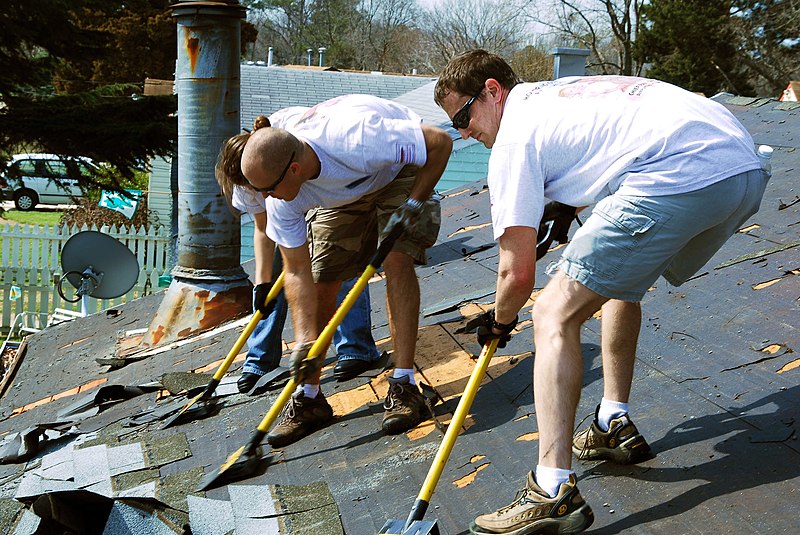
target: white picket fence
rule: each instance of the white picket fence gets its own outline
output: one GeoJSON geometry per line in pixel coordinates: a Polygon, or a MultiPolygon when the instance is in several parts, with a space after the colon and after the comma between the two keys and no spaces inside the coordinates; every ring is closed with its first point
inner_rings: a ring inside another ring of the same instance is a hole
{"type": "MultiPolygon", "coordinates": [[[[58,295],[55,284],[62,273],[60,265],[60,256],[63,245],[71,236],[81,231],[92,230],[101,232],[117,239],[124,244],[136,255],[140,269],[139,277],[132,290],[117,299],[89,300],[88,313],[104,310],[158,290],[159,277],[167,273],[170,241],[169,231],[163,227],[157,227],[147,230],[113,226],[93,227],[55,227],[6,224],[0,227],[2,285],[0,285],[0,330],[7,331],[16,316],[22,313],[37,313],[39,327],[46,325],[48,315],[56,308],[80,311],[81,303],[67,303],[58,295]],[[19,295],[12,291],[12,286],[20,289],[19,295]]],[[[71,298],[75,295],[73,286],[66,280],[62,288],[66,296],[71,298]]]]}

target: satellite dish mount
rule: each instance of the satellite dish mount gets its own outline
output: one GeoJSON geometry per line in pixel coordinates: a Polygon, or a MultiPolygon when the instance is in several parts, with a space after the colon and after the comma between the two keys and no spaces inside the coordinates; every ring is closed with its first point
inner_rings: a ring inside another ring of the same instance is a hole
{"type": "Polygon", "coordinates": [[[61,255],[61,262],[64,274],[59,280],[56,287],[61,298],[70,303],[81,301],[81,313],[84,317],[88,315],[89,296],[99,299],[112,299],[125,294],[134,286],[139,275],[139,266],[136,257],[124,244],[110,236],[96,231],[84,231],[71,236],[64,245],[61,255]],[[75,298],[71,299],[65,296],[62,286],[65,278],[77,289],[75,298]]]}

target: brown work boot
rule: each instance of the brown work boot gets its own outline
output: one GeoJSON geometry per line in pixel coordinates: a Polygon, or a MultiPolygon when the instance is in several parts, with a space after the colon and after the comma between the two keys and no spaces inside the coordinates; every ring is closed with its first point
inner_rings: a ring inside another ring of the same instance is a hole
{"type": "Polygon", "coordinates": [[[519,491],[512,503],[492,513],[479,516],[471,523],[470,532],[474,535],[494,535],[498,534],[521,535],[546,533],[559,534],[575,534],[583,531],[591,525],[594,519],[592,510],[580,495],[574,475],[570,475],[569,481],[560,485],[557,496],[551,498],[536,483],[533,473],[529,471],[526,488],[519,491]]]}
{"type": "Polygon", "coordinates": [[[429,413],[423,397],[418,387],[411,384],[408,376],[398,378],[388,377],[389,390],[384,403],[385,412],[382,424],[383,431],[388,434],[399,434],[412,428],[427,417],[429,413]]]}
{"type": "Polygon", "coordinates": [[[604,432],[599,428],[596,415],[591,425],[586,429],[576,434],[573,438],[572,450],[579,460],[610,460],[619,464],[630,464],[649,459],[653,457],[650,447],[631,420],[627,414],[610,420],[608,432],[604,432]]]}
{"type": "Polygon", "coordinates": [[[268,443],[274,447],[282,447],[295,442],[331,421],[333,417],[333,411],[321,391],[315,398],[308,398],[304,396],[302,389],[298,389],[291,397],[281,413],[281,419],[267,436],[268,443]]]}

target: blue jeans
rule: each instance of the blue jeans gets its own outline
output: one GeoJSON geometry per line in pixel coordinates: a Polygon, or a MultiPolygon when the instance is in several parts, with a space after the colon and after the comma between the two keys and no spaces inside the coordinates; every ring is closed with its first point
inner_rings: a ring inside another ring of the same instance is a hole
{"type": "MultiPolygon", "coordinates": [[[[281,340],[288,310],[288,306],[283,290],[278,295],[274,310],[269,316],[259,322],[247,342],[249,348],[242,371],[259,375],[263,375],[278,367],[282,353],[281,340]]],[[[344,360],[351,359],[374,361],[380,357],[371,332],[371,309],[368,286],[366,287],[334,333],[333,341],[338,359],[344,360]]],[[[337,307],[357,280],[354,278],[343,282],[337,297],[337,307]]]]}

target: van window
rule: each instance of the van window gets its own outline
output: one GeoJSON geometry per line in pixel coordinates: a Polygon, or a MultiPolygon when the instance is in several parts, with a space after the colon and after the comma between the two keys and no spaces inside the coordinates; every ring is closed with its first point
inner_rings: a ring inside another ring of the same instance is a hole
{"type": "Polygon", "coordinates": [[[37,176],[36,161],[34,160],[18,160],[9,167],[9,176],[13,177],[32,176],[37,176]]]}
{"type": "Polygon", "coordinates": [[[44,175],[48,178],[64,179],[69,177],[66,164],[64,162],[55,160],[44,161],[44,166],[45,170],[44,175]]]}

